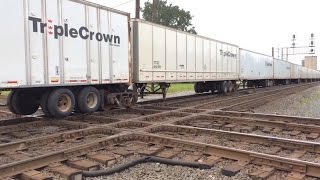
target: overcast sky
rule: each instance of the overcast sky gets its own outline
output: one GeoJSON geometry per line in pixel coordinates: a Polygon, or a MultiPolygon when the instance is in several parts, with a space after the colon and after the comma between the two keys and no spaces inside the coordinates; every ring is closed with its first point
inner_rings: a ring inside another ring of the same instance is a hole
{"type": "MultiPolygon", "coordinates": [[[[177,5],[186,10],[190,11],[194,17],[192,21],[197,30],[198,34],[219,40],[235,44],[243,48],[270,55],[272,47],[287,47],[291,45],[292,34],[296,34],[296,42],[297,46],[302,46],[309,45],[311,32],[315,34],[315,43],[317,46],[317,36],[320,35],[320,22],[316,17],[320,17],[319,4],[319,0],[168,0],[168,2],[177,5]]],[[[119,5],[130,0],[90,0],[90,1],[108,6],[117,9],[131,13],[131,17],[134,17],[135,4],[135,0],[133,0],[128,3],[119,5]]],[[[288,59],[293,63],[301,64],[302,56],[292,56],[288,59]]],[[[144,3],[148,0],[141,0],[141,6],[144,7],[144,3]]],[[[315,52],[319,53],[320,49],[317,47],[315,52]]],[[[320,63],[318,63],[318,69],[320,69],[320,63]]],[[[277,57],[277,52],[274,53],[277,57]]]]}

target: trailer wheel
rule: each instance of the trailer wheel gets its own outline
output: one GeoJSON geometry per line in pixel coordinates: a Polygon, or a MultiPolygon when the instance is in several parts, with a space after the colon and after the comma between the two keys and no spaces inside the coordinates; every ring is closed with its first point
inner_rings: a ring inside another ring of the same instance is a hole
{"type": "Polygon", "coordinates": [[[99,92],[96,88],[92,87],[84,87],[80,92],[77,98],[78,106],[80,112],[85,113],[91,113],[96,112],[99,108],[101,104],[101,96],[99,92]]]}
{"type": "Polygon", "coordinates": [[[12,97],[10,97],[11,101],[10,105],[13,109],[14,113],[18,115],[29,115],[33,114],[39,109],[39,105],[37,101],[37,99],[35,95],[31,93],[29,93],[23,90],[17,90],[12,93],[12,97]]]}
{"type": "Polygon", "coordinates": [[[75,99],[73,93],[68,89],[64,88],[60,88],[52,91],[49,95],[47,104],[49,113],[53,116],[59,118],[65,117],[70,115],[72,112],[75,106],[75,99]]]}
{"type": "Polygon", "coordinates": [[[51,92],[49,90],[47,91],[46,92],[42,94],[40,101],[40,106],[42,110],[45,115],[45,116],[50,117],[52,116],[49,111],[48,108],[48,98],[51,92]]]}
{"type": "Polygon", "coordinates": [[[199,87],[199,83],[196,82],[194,85],[194,90],[196,93],[200,93],[199,87]]]}
{"type": "Polygon", "coordinates": [[[221,92],[225,94],[228,92],[228,85],[227,81],[222,81],[221,84],[221,92]]]}
{"type": "Polygon", "coordinates": [[[14,109],[12,105],[12,98],[15,92],[16,91],[11,91],[8,96],[7,99],[7,106],[11,113],[12,111],[13,114],[17,114],[17,113],[14,109]]]}
{"type": "Polygon", "coordinates": [[[101,102],[100,103],[100,107],[99,105],[98,111],[104,111],[105,101],[105,93],[104,95],[105,91],[106,90],[101,89],[100,91],[99,89],[100,98],[101,102]]]}

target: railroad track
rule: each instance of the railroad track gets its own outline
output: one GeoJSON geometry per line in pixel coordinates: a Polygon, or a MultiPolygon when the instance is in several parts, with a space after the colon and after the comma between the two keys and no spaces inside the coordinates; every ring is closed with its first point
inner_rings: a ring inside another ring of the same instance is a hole
{"type": "Polygon", "coordinates": [[[252,88],[240,89],[233,93],[226,95],[222,94],[209,93],[197,94],[182,96],[167,98],[166,100],[160,99],[145,101],[136,103],[139,105],[143,105],[164,106],[174,106],[178,105],[180,107],[179,105],[184,104],[184,106],[191,106],[200,102],[203,103],[209,102],[213,99],[217,100],[221,99],[225,99],[226,97],[236,97],[240,95],[240,96],[245,94],[254,92],[257,93],[261,93],[265,92],[278,90],[285,87],[292,87],[292,85],[288,85],[284,86],[278,86],[263,88],[258,88],[256,89],[252,88]]]}
{"type": "MultiPolygon", "coordinates": [[[[319,134],[320,124],[318,119],[247,113],[222,111],[224,107],[230,107],[231,98],[225,98],[225,102],[213,99],[205,103],[200,99],[198,103],[191,102],[188,106],[174,107],[151,105],[141,105],[136,108],[128,110],[123,109],[106,112],[100,112],[92,115],[82,116],[75,115],[58,121],[39,117],[29,117],[10,119],[0,122],[0,178],[18,178],[23,179],[44,177],[81,179],[82,177],[93,176],[102,173],[110,175],[114,171],[144,162],[157,162],[192,167],[203,168],[207,171],[212,171],[211,167],[220,167],[221,173],[227,176],[236,176],[239,172],[244,174],[244,178],[278,178],[280,172],[284,172],[286,178],[320,178],[320,143],[319,134]],[[211,108],[204,108],[218,102],[222,104],[211,108]]],[[[272,94],[276,97],[288,95],[295,92],[289,88],[278,92],[264,92],[258,96],[252,94],[236,97],[232,97],[239,103],[248,103],[241,108],[250,105],[250,97],[258,99],[264,96],[270,98],[272,94]]],[[[295,86],[299,91],[312,86],[295,86]]],[[[178,99],[175,103],[182,103],[181,99],[178,99]]]]}

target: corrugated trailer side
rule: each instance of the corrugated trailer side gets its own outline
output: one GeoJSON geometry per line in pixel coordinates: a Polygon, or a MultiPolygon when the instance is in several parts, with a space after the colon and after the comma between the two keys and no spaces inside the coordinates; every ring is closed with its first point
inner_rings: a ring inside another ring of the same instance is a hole
{"type": "Polygon", "coordinates": [[[301,79],[306,80],[308,77],[308,69],[305,67],[301,67],[302,69],[301,79]]]}
{"type": "Polygon", "coordinates": [[[71,0],[64,0],[60,1],[56,0],[49,1],[35,0],[31,1],[23,0],[5,0],[4,6],[1,6],[1,21],[5,25],[0,30],[0,35],[3,43],[0,46],[0,59],[3,65],[0,68],[0,88],[13,87],[58,86],[97,84],[120,83],[129,83],[128,44],[128,14],[116,11],[94,4],[83,1],[71,0]],[[9,15],[11,20],[6,19],[9,15]]]}
{"type": "Polygon", "coordinates": [[[237,46],[213,40],[203,37],[180,31],[170,28],[141,20],[134,19],[132,20],[133,34],[134,38],[132,43],[134,68],[135,70],[134,81],[137,83],[165,82],[186,82],[211,81],[216,81],[230,79],[238,79],[238,69],[239,63],[237,46]]]}
{"type": "Polygon", "coordinates": [[[312,69],[312,80],[316,79],[316,70],[312,69]]]}
{"type": "Polygon", "coordinates": [[[246,82],[249,87],[252,86],[270,86],[272,85],[273,73],[273,57],[259,53],[244,49],[240,49],[240,79],[246,82]]]}
{"type": "Polygon", "coordinates": [[[291,69],[291,64],[290,62],[277,59],[274,58],[274,80],[278,82],[275,83],[280,84],[288,84],[290,83],[291,69]]]}
{"type": "Polygon", "coordinates": [[[302,70],[301,71],[301,66],[296,64],[291,63],[291,82],[300,83],[301,76],[302,70]]]}
{"type": "MultiPolygon", "coordinates": [[[[45,99],[50,99],[50,95],[51,91],[58,91],[59,87],[66,87],[62,91],[69,95],[64,97],[68,102],[69,107],[65,111],[69,113],[73,107],[76,101],[80,101],[78,95],[84,91],[92,93],[93,88],[96,94],[98,89],[107,88],[107,85],[116,84],[121,86],[130,82],[129,61],[129,31],[128,27],[129,19],[129,14],[86,1],[78,0],[3,0],[0,10],[0,20],[3,28],[0,28],[0,60],[2,65],[0,67],[0,88],[13,89],[17,89],[16,93],[12,92],[13,100],[21,96],[26,96],[30,97],[29,101],[40,101],[43,94],[49,94],[45,99]],[[83,86],[91,86],[90,90],[83,86]]],[[[16,114],[31,114],[32,110],[22,106],[20,100],[19,103],[13,103],[16,114]]],[[[37,109],[40,104],[32,104],[33,109],[37,109]]],[[[115,91],[119,92],[124,90],[109,90],[109,92],[115,91]]],[[[95,104],[100,103],[100,96],[98,102],[96,98],[95,104]]],[[[56,114],[52,111],[51,115],[56,114]]],[[[42,106],[46,106],[45,102],[42,106]]]]}
{"type": "Polygon", "coordinates": [[[141,20],[135,19],[131,19],[133,41],[132,46],[133,52],[132,52],[134,72],[134,82],[139,84],[154,83],[165,84],[181,82],[205,82],[214,81],[237,80],[239,79],[239,51],[237,46],[203,37],[156,24],[141,20]]]}
{"type": "Polygon", "coordinates": [[[318,81],[320,78],[320,71],[318,70],[316,70],[316,77],[318,81]]]}

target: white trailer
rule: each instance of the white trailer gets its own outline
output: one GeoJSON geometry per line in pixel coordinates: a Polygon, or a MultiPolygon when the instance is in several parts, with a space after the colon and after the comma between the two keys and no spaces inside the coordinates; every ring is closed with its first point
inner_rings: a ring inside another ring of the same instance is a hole
{"type": "Polygon", "coordinates": [[[240,79],[246,82],[249,87],[252,86],[262,86],[267,87],[272,85],[273,73],[273,67],[274,69],[273,61],[273,57],[259,53],[248,50],[242,49],[240,47],[240,79]]]}
{"type": "Polygon", "coordinates": [[[34,113],[40,105],[46,114],[57,117],[63,117],[69,115],[75,108],[84,113],[95,112],[104,101],[104,92],[108,92],[109,103],[115,103],[115,96],[119,97],[119,93],[124,92],[123,86],[127,85],[130,81],[129,60],[129,14],[115,10],[82,0],[3,0],[0,9],[0,40],[0,89],[13,89],[8,99],[8,106],[13,113],[25,115],[34,113]]]}
{"type": "Polygon", "coordinates": [[[304,81],[308,79],[308,68],[304,67],[301,67],[302,71],[301,75],[301,79],[304,79],[304,81]]]}
{"type": "Polygon", "coordinates": [[[301,79],[301,73],[302,69],[301,71],[301,66],[296,64],[291,63],[290,74],[290,75],[291,80],[296,80],[301,79]]]}
{"type": "Polygon", "coordinates": [[[276,82],[276,84],[288,84],[290,83],[291,69],[291,63],[287,61],[285,61],[278,59],[274,59],[274,79],[276,82]]]}
{"type": "Polygon", "coordinates": [[[218,89],[218,86],[225,90],[232,86],[231,81],[239,80],[239,48],[235,45],[184,32],[164,26],[136,19],[131,19],[132,35],[132,52],[134,73],[133,77],[134,81],[139,86],[149,83],[157,83],[165,89],[169,83],[186,82],[196,82],[195,88],[196,92],[204,92],[209,90],[218,89]]]}

